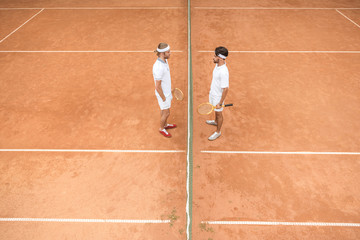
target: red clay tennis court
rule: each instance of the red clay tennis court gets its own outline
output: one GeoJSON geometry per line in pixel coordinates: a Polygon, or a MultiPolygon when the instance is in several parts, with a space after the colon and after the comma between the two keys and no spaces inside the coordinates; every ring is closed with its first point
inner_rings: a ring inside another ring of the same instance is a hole
{"type": "Polygon", "coordinates": [[[220,1],[139,1],[124,2],[104,1],[5,1],[0,2],[0,170],[0,223],[1,239],[192,239],[196,240],[251,239],[272,239],[351,240],[360,238],[360,74],[360,2],[356,1],[220,1]],[[213,52],[216,46],[225,46],[230,50],[227,62],[230,73],[230,89],[226,101],[235,105],[224,110],[224,123],[221,137],[213,142],[207,140],[215,128],[204,123],[209,117],[197,114],[196,106],[207,101],[213,67],[213,52]],[[171,47],[170,67],[173,86],[183,90],[185,97],[183,101],[173,101],[170,119],[179,126],[171,131],[172,139],[165,139],[157,130],[159,115],[151,69],[156,57],[153,51],[159,42],[167,42],[171,47]]]}

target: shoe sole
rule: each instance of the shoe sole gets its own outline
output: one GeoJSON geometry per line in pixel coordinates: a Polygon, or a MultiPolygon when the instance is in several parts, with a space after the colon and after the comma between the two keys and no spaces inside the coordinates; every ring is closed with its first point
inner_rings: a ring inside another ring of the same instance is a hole
{"type": "Polygon", "coordinates": [[[215,124],[211,123],[207,123],[206,121],[206,124],[214,126],[217,126],[217,124],[213,123],[215,124]]]}

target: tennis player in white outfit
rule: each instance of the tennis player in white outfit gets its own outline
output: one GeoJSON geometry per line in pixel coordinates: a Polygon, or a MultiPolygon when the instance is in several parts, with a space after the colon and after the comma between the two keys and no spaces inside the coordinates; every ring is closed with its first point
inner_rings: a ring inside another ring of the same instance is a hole
{"type": "Polygon", "coordinates": [[[229,73],[228,69],[226,65],[226,59],[228,55],[228,50],[224,47],[219,46],[215,50],[215,54],[213,58],[213,61],[216,65],[213,71],[213,75],[209,97],[209,103],[217,107],[214,109],[215,115],[215,120],[207,120],[206,122],[207,124],[217,126],[217,130],[208,138],[211,142],[221,136],[221,129],[223,122],[223,117],[222,113],[223,109],[222,104],[223,106],[229,87],[229,73]]]}
{"type": "Polygon", "coordinates": [[[170,138],[171,134],[166,130],[169,129],[177,127],[175,124],[168,124],[167,120],[170,115],[171,102],[173,97],[172,96],[170,70],[167,59],[171,58],[170,57],[170,46],[165,43],[160,43],[155,51],[158,57],[156,61],[153,66],[153,74],[155,85],[155,94],[157,98],[159,106],[161,111],[160,126],[159,132],[164,136],[170,138]]]}

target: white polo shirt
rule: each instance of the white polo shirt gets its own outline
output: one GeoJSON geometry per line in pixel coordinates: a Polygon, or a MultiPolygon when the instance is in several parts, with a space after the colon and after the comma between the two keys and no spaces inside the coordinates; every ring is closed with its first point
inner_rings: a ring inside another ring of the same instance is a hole
{"type": "Polygon", "coordinates": [[[225,64],[219,67],[217,63],[213,71],[213,75],[210,92],[210,95],[218,97],[220,97],[222,96],[223,88],[228,88],[229,86],[229,72],[227,67],[225,62],[225,64]]]}
{"type": "MultiPolygon", "coordinates": [[[[161,80],[161,86],[164,94],[166,98],[167,98],[172,95],[171,90],[171,82],[170,71],[167,59],[165,63],[162,59],[158,58],[154,64],[153,67],[153,75],[155,84],[156,84],[156,80],[161,80]]],[[[156,90],[155,89],[155,93],[159,98],[160,96],[156,90]]]]}

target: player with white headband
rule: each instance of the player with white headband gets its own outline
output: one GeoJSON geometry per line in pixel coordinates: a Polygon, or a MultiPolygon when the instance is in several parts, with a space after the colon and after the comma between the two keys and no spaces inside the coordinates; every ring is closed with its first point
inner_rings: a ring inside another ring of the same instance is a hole
{"type": "Polygon", "coordinates": [[[217,130],[208,138],[211,142],[221,136],[221,129],[223,122],[223,117],[222,113],[223,109],[222,104],[223,106],[229,87],[229,72],[225,61],[228,55],[228,50],[224,47],[219,46],[215,50],[215,54],[213,58],[213,61],[216,65],[213,71],[212,81],[209,96],[209,103],[216,107],[215,111],[215,120],[207,120],[206,122],[207,124],[217,126],[217,130]]]}
{"type": "Polygon", "coordinates": [[[157,48],[154,52],[156,53],[158,57],[156,61],[153,66],[153,74],[155,85],[155,92],[161,112],[160,123],[160,127],[159,131],[163,136],[167,137],[171,137],[171,134],[166,129],[176,128],[176,124],[168,124],[167,120],[170,114],[171,100],[172,100],[171,81],[170,70],[167,59],[171,58],[170,57],[170,46],[166,43],[160,43],[157,48]]]}

